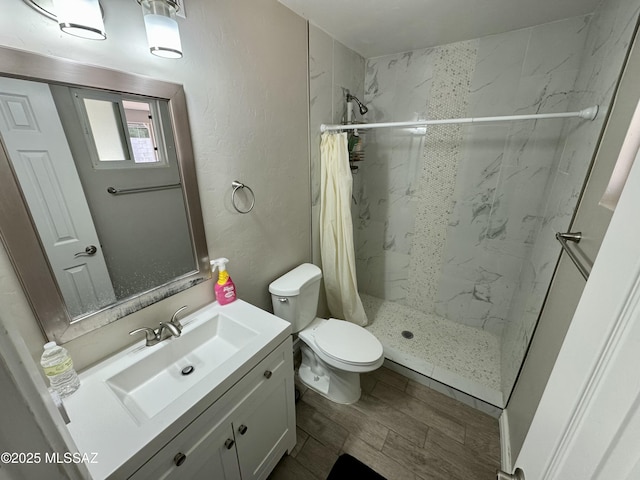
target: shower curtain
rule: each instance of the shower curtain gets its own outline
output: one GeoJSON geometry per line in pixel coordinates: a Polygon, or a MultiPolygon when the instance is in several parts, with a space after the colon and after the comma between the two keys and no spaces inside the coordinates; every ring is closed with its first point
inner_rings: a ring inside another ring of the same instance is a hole
{"type": "Polygon", "coordinates": [[[323,133],[321,139],[321,198],[320,221],[320,247],[325,287],[329,309],[333,317],[343,319],[365,327],[368,323],[357,288],[353,234],[353,227],[350,206],[352,195],[352,177],[349,165],[346,133],[323,133]]]}

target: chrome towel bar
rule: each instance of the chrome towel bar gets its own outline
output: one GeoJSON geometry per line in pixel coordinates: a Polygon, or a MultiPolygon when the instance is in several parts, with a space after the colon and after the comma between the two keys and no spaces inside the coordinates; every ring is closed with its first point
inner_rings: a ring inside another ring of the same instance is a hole
{"type": "Polygon", "coordinates": [[[177,188],[181,187],[180,182],[175,184],[159,185],[155,186],[143,187],[131,188],[121,189],[117,189],[114,187],[108,187],[107,192],[113,195],[120,195],[138,193],[177,188]]]}
{"type": "Polygon", "coordinates": [[[589,279],[590,269],[585,266],[573,250],[569,247],[568,242],[570,241],[578,244],[582,238],[582,232],[574,232],[560,233],[556,233],[556,238],[560,243],[564,252],[566,252],[569,257],[585,280],[589,279]]]}

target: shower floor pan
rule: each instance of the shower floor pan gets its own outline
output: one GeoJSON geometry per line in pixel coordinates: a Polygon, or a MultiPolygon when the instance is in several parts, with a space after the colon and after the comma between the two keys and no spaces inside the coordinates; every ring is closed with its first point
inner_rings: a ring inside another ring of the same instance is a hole
{"type": "Polygon", "coordinates": [[[426,314],[400,304],[361,294],[361,298],[370,323],[366,328],[383,343],[385,358],[427,377],[454,388],[497,407],[503,407],[503,396],[501,392],[499,338],[492,334],[481,330],[456,323],[433,314],[426,314]]]}

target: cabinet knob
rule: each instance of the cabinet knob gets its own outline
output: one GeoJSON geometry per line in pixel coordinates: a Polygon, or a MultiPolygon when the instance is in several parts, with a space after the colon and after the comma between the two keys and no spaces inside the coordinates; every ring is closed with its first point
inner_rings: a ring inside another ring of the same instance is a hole
{"type": "Polygon", "coordinates": [[[243,435],[247,432],[248,428],[245,424],[239,426],[238,430],[241,435],[243,435]]]}
{"type": "Polygon", "coordinates": [[[185,461],[187,457],[184,453],[180,452],[179,453],[175,455],[174,460],[175,465],[177,466],[181,466],[185,461]]]}
{"type": "Polygon", "coordinates": [[[265,378],[270,379],[272,375],[272,372],[270,370],[266,370],[264,373],[264,377],[267,377],[265,378]]]}
{"type": "Polygon", "coordinates": [[[231,449],[234,445],[235,444],[234,440],[229,438],[225,441],[224,445],[227,449],[231,449]]]}

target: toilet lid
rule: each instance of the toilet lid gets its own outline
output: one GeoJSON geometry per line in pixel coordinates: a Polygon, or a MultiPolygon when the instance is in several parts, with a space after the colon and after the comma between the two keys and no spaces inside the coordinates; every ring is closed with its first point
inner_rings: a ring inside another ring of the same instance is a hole
{"type": "Polygon", "coordinates": [[[329,319],[314,331],[314,336],[316,344],[322,352],[335,359],[346,363],[357,364],[370,364],[379,360],[383,353],[383,347],[377,338],[364,328],[346,321],[334,319],[329,319]]]}

